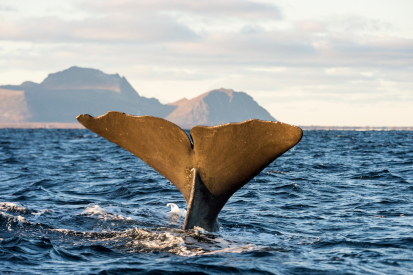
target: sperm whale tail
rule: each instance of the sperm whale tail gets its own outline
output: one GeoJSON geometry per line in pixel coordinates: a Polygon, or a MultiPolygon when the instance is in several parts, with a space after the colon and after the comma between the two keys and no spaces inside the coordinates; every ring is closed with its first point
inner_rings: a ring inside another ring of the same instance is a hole
{"type": "Polygon", "coordinates": [[[184,131],[175,124],[160,118],[149,116],[133,116],[118,112],[110,112],[96,118],[86,114],[80,115],[76,118],[82,125],[99,135],[127,150],[142,160],[162,175],[177,187],[184,197],[188,206],[187,214],[184,224],[184,229],[190,229],[198,226],[210,231],[218,231],[217,216],[230,197],[273,161],[298,143],[302,137],[302,129],[281,122],[263,121],[254,119],[238,123],[230,123],[217,126],[194,126],[190,132],[192,142],[184,131]]]}

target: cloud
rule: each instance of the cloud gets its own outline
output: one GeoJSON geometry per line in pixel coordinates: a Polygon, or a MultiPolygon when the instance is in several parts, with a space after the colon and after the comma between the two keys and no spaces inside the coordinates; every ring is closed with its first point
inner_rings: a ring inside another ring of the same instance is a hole
{"type": "MultiPolygon", "coordinates": [[[[177,0],[173,1],[159,0],[148,1],[108,0],[95,1],[86,1],[74,2],[72,13],[76,13],[76,8],[86,14],[80,19],[68,19],[64,20],[57,9],[55,16],[50,9],[47,15],[28,17],[17,17],[7,21],[3,20],[0,30],[0,40],[6,40],[44,42],[70,41],[97,42],[114,41],[121,42],[136,41],[144,43],[171,41],[185,41],[198,39],[196,24],[200,25],[201,33],[210,26],[215,26],[221,29],[231,21],[241,21],[248,24],[252,22],[266,20],[278,20],[282,17],[277,6],[269,4],[244,0],[200,0],[196,1],[188,0],[177,0]]],[[[257,30],[261,27],[256,25],[253,29],[257,30]]]]}
{"type": "Polygon", "coordinates": [[[245,27],[244,25],[240,31],[240,33],[245,34],[253,34],[264,33],[266,31],[262,26],[256,25],[246,25],[245,27]]]}
{"type": "Polygon", "coordinates": [[[310,19],[306,20],[300,21],[295,24],[296,29],[303,32],[312,33],[316,33],[323,32],[326,30],[325,25],[321,22],[317,20],[311,20],[310,19]]]}
{"type": "MultiPolygon", "coordinates": [[[[413,101],[413,40],[384,33],[396,27],[388,23],[353,15],[342,15],[334,17],[322,17],[291,21],[281,15],[280,8],[274,5],[244,0],[211,1],[167,0],[139,1],[117,0],[81,1],[72,8],[83,16],[63,17],[50,11],[47,16],[18,17],[0,17],[0,39],[2,43],[0,50],[0,77],[9,76],[8,71],[19,68],[41,72],[34,76],[59,71],[74,65],[97,68],[109,73],[119,73],[127,78],[142,95],[159,97],[165,103],[184,97],[190,98],[209,89],[220,87],[232,88],[250,93],[263,106],[277,106],[283,108],[280,104],[299,102],[318,102],[314,108],[321,110],[330,104],[347,104],[363,109],[363,104],[399,104],[413,101]]],[[[43,80],[21,75],[19,80],[43,80]]],[[[276,109],[272,115],[281,119],[276,109]]]]}
{"type": "Polygon", "coordinates": [[[197,39],[197,35],[187,27],[174,21],[167,17],[156,15],[126,16],[116,15],[117,14],[99,18],[90,18],[83,20],[64,21],[58,17],[47,17],[31,18],[18,23],[14,22],[3,22],[0,28],[0,39],[5,40],[43,42],[94,42],[98,43],[105,42],[121,42],[136,41],[144,43],[181,40],[182,41],[197,39]]]}
{"type": "Polygon", "coordinates": [[[6,6],[0,5],[0,11],[12,12],[16,12],[18,10],[9,6],[6,6]]]}
{"type": "Polygon", "coordinates": [[[195,1],[189,0],[176,0],[172,1],[166,0],[137,1],[129,0],[95,0],[93,1],[86,1],[81,4],[82,7],[94,12],[133,14],[145,12],[153,12],[160,13],[165,12],[169,13],[173,12],[188,13],[199,16],[218,17],[223,17],[228,18],[232,17],[249,19],[253,18],[258,19],[268,18],[273,19],[281,19],[281,14],[279,8],[276,6],[271,4],[244,0],[199,0],[195,1]]]}
{"type": "Polygon", "coordinates": [[[369,19],[359,16],[351,14],[347,14],[349,15],[344,15],[326,18],[325,20],[329,27],[330,31],[347,32],[354,33],[367,32],[365,31],[372,32],[376,32],[376,33],[385,31],[390,30],[394,30],[397,28],[393,24],[377,19],[369,19]]]}
{"type": "Polygon", "coordinates": [[[0,39],[11,41],[29,41],[35,43],[132,43],[136,47],[151,44],[153,48],[149,51],[156,51],[160,48],[169,50],[160,53],[185,59],[196,59],[244,64],[256,64],[272,66],[281,64],[311,66],[359,66],[368,63],[372,65],[398,65],[409,64],[412,57],[413,40],[375,35],[355,34],[350,30],[366,28],[371,25],[377,26],[384,24],[354,16],[331,18],[316,20],[312,19],[302,20],[294,23],[292,28],[280,29],[269,27],[268,22],[255,21],[256,18],[276,21],[281,19],[279,8],[270,4],[242,0],[208,1],[177,0],[173,1],[160,0],[146,1],[118,0],[101,0],[97,1],[81,1],[78,7],[89,10],[91,14],[84,20],[63,20],[56,16],[25,18],[15,21],[0,20],[0,39]],[[219,28],[211,29],[211,25],[222,25],[227,18],[236,18],[245,21],[234,23],[233,28],[219,28]],[[196,20],[200,16],[208,19],[201,22],[196,20]],[[182,12],[187,15],[191,19],[182,19],[182,12]]]}

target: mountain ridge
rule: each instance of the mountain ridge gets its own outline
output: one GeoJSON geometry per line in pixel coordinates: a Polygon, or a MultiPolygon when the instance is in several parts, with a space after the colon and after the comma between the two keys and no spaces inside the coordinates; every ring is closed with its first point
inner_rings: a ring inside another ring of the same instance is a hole
{"type": "Polygon", "coordinates": [[[222,124],[230,122],[241,122],[253,118],[258,118],[262,120],[269,120],[276,121],[267,111],[256,103],[250,96],[243,92],[236,92],[231,89],[220,88],[209,91],[189,100],[185,98],[172,103],[172,104],[178,107],[170,113],[166,118],[168,120],[178,125],[184,125],[188,127],[200,124],[207,126],[222,124]]]}
{"type": "Polygon", "coordinates": [[[191,99],[184,98],[168,104],[161,104],[157,98],[148,98],[141,96],[124,77],[117,74],[108,74],[96,69],[73,66],[65,70],[50,74],[40,83],[25,81],[20,85],[0,85],[0,122],[76,122],[76,116],[83,113],[98,116],[110,111],[119,111],[134,115],[150,115],[165,118],[180,126],[189,127],[196,125],[216,125],[231,122],[239,122],[253,118],[276,121],[269,113],[245,93],[222,88],[209,91],[191,99]]]}

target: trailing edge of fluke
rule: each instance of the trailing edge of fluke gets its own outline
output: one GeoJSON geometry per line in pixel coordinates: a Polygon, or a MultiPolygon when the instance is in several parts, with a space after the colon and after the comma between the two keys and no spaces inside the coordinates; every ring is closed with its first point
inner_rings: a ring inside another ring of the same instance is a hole
{"type": "Polygon", "coordinates": [[[92,117],[86,114],[79,115],[77,119],[82,125],[99,135],[127,150],[142,160],[162,175],[177,187],[184,197],[188,207],[183,229],[191,229],[197,226],[209,231],[218,231],[217,216],[230,197],[238,190],[247,183],[278,157],[298,143],[302,137],[302,130],[298,127],[279,122],[265,121],[253,119],[238,123],[230,123],[217,126],[196,126],[191,129],[190,133],[193,143],[182,129],[173,123],[160,118],[149,116],[133,116],[118,112],[109,112],[99,117],[92,117]]]}

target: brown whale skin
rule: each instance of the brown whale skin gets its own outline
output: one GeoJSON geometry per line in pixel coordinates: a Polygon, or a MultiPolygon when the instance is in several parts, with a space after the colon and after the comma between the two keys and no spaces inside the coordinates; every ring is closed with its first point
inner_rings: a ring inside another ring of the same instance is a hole
{"type": "Polygon", "coordinates": [[[86,114],[80,115],[76,118],[82,125],[99,135],[127,150],[142,160],[166,178],[178,188],[183,195],[188,205],[187,215],[184,224],[184,229],[191,229],[198,226],[208,231],[218,231],[217,217],[224,205],[233,194],[257,175],[273,161],[298,143],[302,139],[303,131],[298,127],[280,122],[264,121],[253,119],[238,123],[231,123],[215,126],[196,126],[191,129],[190,133],[193,143],[182,129],[167,120],[150,116],[133,116],[118,112],[109,112],[99,117],[92,117],[86,114]]]}

